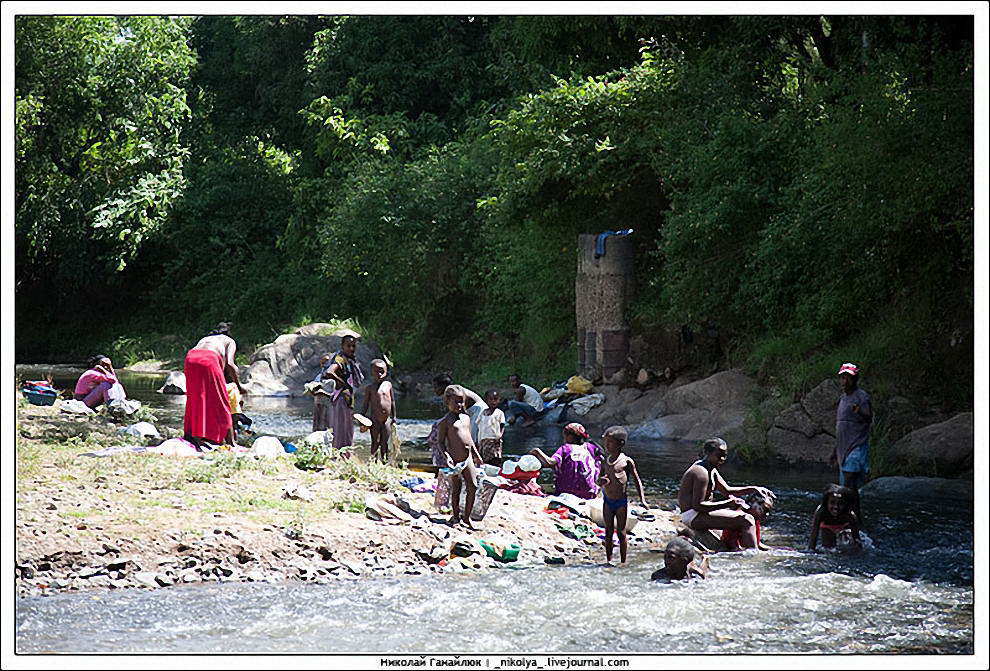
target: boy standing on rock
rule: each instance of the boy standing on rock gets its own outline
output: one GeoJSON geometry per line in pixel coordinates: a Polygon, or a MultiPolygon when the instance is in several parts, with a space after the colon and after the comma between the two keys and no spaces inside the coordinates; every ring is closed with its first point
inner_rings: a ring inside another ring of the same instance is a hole
{"type": "Polygon", "coordinates": [[[837,409],[836,424],[836,446],[829,462],[839,469],[839,484],[857,491],[865,482],[870,469],[869,464],[869,434],[873,417],[869,394],[858,387],[858,367],[852,363],[845,363],[840,367],[838,374],[842,390],[837,409]]]}
{"type": "Polygon", "coordinates": [[[621,563],[625,563],[627,554],[627,541],[626,524],[628,511],[627,486],[630,474],[634,477],[641,504],[644,508],[648,507],[644,496],[642,483],[633,459],[622,453],[627,437],[626,428],[619,426],[614,426],[607,429],[603,435],[607,455],[602,464],[601,473],[598,484],[602,486],[603,498],[603,514],[605,525],[605,541],[606,563],[611,566],[613,543],[613,529],[618,533],[621,563]]]}
{"type": "Polygon", "coordinates": [[[462,481],[466,489],[465,511],[463,515],[463,522],[469,529],[473,529],[470,517],[474,504],[477,488],[476,484],[477,472],[476,468],[481,466],[482,460],[472,439],[471,432],[471,419],[465,412],[465,391],[458,385],[448,385],[444,391],[444,402],[448,412],[437,425],[438,432],[437,436],[439,444],[444,448],[447,458],[448,467],[454,471],[451,477],[451,503],[453,514],[450,522],[453,527],[461,521],[460,504],[460,496],[462,481]]]}
{"type": "Polygon", "coordinates": [[[381,359],[374,359],[371,363],[372,382],[368,387],[365,394],[362,413],[370,418],[372,423],[370,428],[371,446],[371,459],[378,457],[383,462],[387,461],[392,428],[396,420],[396,412],[392,384],[385,379],[388,373],[387,364],[381,359]]]}

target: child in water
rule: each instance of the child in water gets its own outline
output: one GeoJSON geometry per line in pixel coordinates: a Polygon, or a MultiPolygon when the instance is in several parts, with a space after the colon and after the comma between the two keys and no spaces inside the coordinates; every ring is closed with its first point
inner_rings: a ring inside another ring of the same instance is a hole
{"type": "Polygon", "coordinates": [[[606,456],[602,463],[601,475],[597,483],[602,487],[603,501],[602,510],[604,519],[606,563],[611,565],[613,542],[613,530],[618,534],[620,550],[620,561],[625,564],[627,553],[627,541],[626,524],[628,511],[627,486],[631,475],[635,480],[641,504],[646,509],[648,506],[644,496],[642,483],[634,461],[622,452],[627,436],[626,428],[615,426],[605,430],[603,437],[605,442],[606,456]]]}
{"type": "Polygon", "coordinates": [[[816,550],[819,533],[821,533],[823,548],[835,548],[837,544],[844,545],[851,545],[854,550],[862,548],[859,533],[859,521],[854,511],[858,502],[858,496],[854,490],[839,485],[831,484],[825,489],[822,499],[813,516],[809,547],[812,551],[816,550]]]}
{"type": "MultiPolygon", "coordinates": [[[[755,522],[757,543],[757,548],[764,551],[770,550],[770,547],[762,543],[761,527],[762,523],[772,510],[774,505],[773,499],[758,491],[754,491],[744,497],[746,506],[745,511],[752,516],[755,522]]],[[[735,530],[727,529],[722,531],[720,540],[723,546],[730,551],[743,550],[740,540],[741,533],[735,530]]]]}
{"type": "Polygon", "coordinates": [[[393,427],[396,420],[396,412],[392,384],[385,379],[388,373],[387,363],[381,359],[376,359],[371,362],[372,381],[366,391],[362,410],[362,414],[369,417],[372,423],[370,428],[371,446],[371,458],[384,462],[388,461],[389,445],[393,427]]]}
{"type": "Polygon", "coordinates": [[[690,542],[680,537],[671,540],[667,545],[664,551],[664,567],[654,572],[651,576],[651,580],[655,581],[670,582],[674,580],[683,580],[695,577],[706,578],[709,567],[708,558],[704,557],[699,564],[694,564],[697,554],[690,542]]]}

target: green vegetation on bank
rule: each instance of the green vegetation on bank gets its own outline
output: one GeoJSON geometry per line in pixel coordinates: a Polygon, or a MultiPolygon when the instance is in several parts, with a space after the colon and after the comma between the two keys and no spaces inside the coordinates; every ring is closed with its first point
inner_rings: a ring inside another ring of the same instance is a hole
{"type": "Polygon", "coordinates": [[[150,358],[177,360],[195,338],[219,319],[233,320],[242,353],[302,322],[354,317],[401,367],[451,368],[460,379],[496,380],[513,371],[542,380],[565,377],[575,362],[573,305],[577,234],[635,227],[638,289],[630,318],[637,333],[717,322],[723,344],[722,365],[744,365],[789,396],[834,373],[836,361],[855,360],[869,373],[871,391],[934,398],[947,409],[971,406],[973,390],[973,20],[967,16],[633,17],[36,17],[16,18],[16,132],[17,352],[19,360],[80,358],[96,349],[109,350],[127,363],[150,358]]]}

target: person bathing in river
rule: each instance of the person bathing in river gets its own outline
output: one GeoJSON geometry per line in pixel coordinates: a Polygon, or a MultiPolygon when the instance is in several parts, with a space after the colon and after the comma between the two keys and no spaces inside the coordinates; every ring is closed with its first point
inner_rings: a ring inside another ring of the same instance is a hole
{"type": "Polygon", "coordinates": [[[463,388],[458,385],[450,385],[444,390],[443,399],[448,412],[437,425],[437,439],[446,452],[447,467],[453,469],[454,473],[451,478],[451,504],[453,514],[450,522],[453,527],[462,521],[469,529],[473,529],[470,518],[476,495],[477,467],[481,466],[482,460],[472,439],[470,430],[471,420],[465,412],[465,397],[463,388]],[[466,487],[465,510],[462,517],[460,509],[460,493],[462,484],[466,487]]]}
{"type": "Polygon", "coordinates": [[[635,480],[641,504],[644,508],[648,507],[643,491],[642,483],[633,459],[622,453],[627,437],[626,428],[614,426],[606,430],[602,436],[605,442],[606,456],[602,464],[601,473],[598,484],[602,486],[603,502],[602,510],[605,524],[605,533],[604,540],[607,564],[611,565],[613,542],[613,530],[618,534],[621,563],[625,563],[627,554],[627,539],[626,524],[628,511],[627,486],[631,475],[635,480]]]}
{"type": "Polygon", "coordinates": [[[515,422],[520,415],[526,418],[521,426],[530,426],[535,422],[538,415],[543,410],[544,404],[539,392],[531,386],[524,384],[518,374],[512,374],[508,379],[510,384],[515,390],[515,399],[508,402],[509,417],[507,421],[511,424],[515,422]]]}
{"type": "Polygon", "coordinates": [[[529,452],[538,459],[544,468],[553,468],[555,475],[556,494],[571,494],[583,499],[595,499],[598,494],[597,482],[605,456],[603,450],[597,445],[588,440],[589,435],[584,426],[575,421],[565,426],[563,432],[564,443],[549,458],[540,448],[535,448],[529,452]]]}
{"type": "Polygon", "coordinates": [[[127,397],[124,389],[118,379],[110,358],[104,355],[100,354],[89,359],[88,368],[79,378],[74,389],[74,398],[83,402],[86,406],[94,409],[113,400],[123,400],[127,397]]]}
{"type": "MultiPolygon", "coordinates": [[[[475,445],[479,445],[479,427],[478,423],[481,414],[487,406],[483,398],[473,391],[465,387],[459,385],[463,391],[465,398],[465,411],[471,419],[471,435],[475,445]]],[[[442,398],[447,387],[454,384],[451,374],[449,372],[436,375],[433,379],[433,386],[435,395],[442,398]]]]}
{"type": "Polygon", "coordinates": [[[371,363],[371,373],[372,381],[368,386],[365,392],[362,413],[370,418],[372,423],[370,428],[371,446],[371,459],[379,458],[383,462],[387,462],[392,429],[396,421],[396,411],[393,393],[393,386],[386,378],[388,371],[387,363],[380,359],[374,359],[371,363]]]}
{"type": "Polygon", "coordinates": [[[699,563],[695,563],[697,556],[695,548],[684,538],[677,537],[671,540],[664,549],[664,566],[653,573],[650,579],[654,581],[669,582],[676,580],[684,580],[696,577],[705,579],[709,570],[709,564],[708,557],[703,557],[699,563]]]}
{"type": "Polygon", "coordinates": [[[484,462],[497,466],[501,464],[502,454],[502,442],[505,425],[505,417],[503,411],[499,408],[500,400],[498,392],[492,388],[485,393],[484,399],[487,406],[478,417],[477,425],[478,429],[478,447],[484,462]]]}
{"type": "Polygon", "coordinates": [[[231,324],[222,322],[187,352],[184,363],[184,371],[186,378],[186,403],[184,417],[184,438],[200,449],[205,441],[218,445],[224,442],[232,425],[232,419],[224,375],[228,375],[242,395],[244,390],[240,383],[235,362],[236,344],[229,334],[231,324]]]}
{"type": "Polygon", "coordinates": [[[338,450],[346,450],[352,446],[354,430],[353,421],[354,395],[364,379],[364,375],[356,358],[357,339],[352,335],[344,335],[340,342],[340,349],[331,357],[331,361],[323,375],[323,379],[332,379],[336,386],[329,399],[329,427],[333,432],[333,447],[338,450]]]}
{"type": "MultiPolygon", "coordinates": [[[[869,394],[858,387],[859,369],[854,363],[845,363],[840,368],[838,374],[842,390],[838,404],[836,418],[836,447],[830,459],[830,465],[838,468],[839,484],[857,491],[865,482],[870,469],[869,464],[869,434],[873,416],[869,394]]],[[[855,511],[859,518],[860,513],[857,500],[855,511]]]]}
{"type": "MultiPolygon", "coordinates": [[[[757,492],[752,492],[743,498],[748,507],[747,512],[754,518],[757,548],[764,551],[772,549],[762,542],[762,524],[774,507],[774,500],[757,492]]],[[[741,531],[732,529],[726,529],[722,531],[720,540],[726,550],[735,551],[743,549],[741,542],[741,531]]]]}
{"type": "Polygon", "coordinates": [[[704,442],[702,447],[703,457],[687,469],[681,479],[678,500],[683,522],[690,529],[699,530],[708,529],[731,530],[738,532],[739,545],[744,549],[759,547],[756,531],[756,522],[753,516],[747,512],[748,506],[739,496],[755,492],[772,501],[777,497],[767,488],[755,486],[730,487],[716,469],[726,460],[728,447],[723,439],[715,437],[704,442]],[[713,498],[716,491],[723,493],[729,498],[716,502],[713,498]]]}
{"type": "Polygon", "coordinates": [[[822,535],[822,548],[835,548],[837,544],[851,547],[855,550],[862,548],[859,533],[859,520],[855,510],[858,499],[857,493],[852,489],[831,483],[824,491],[822,499],[813,516],[809,547],[812,552],[816,550],[819,533],[822,535]]]}

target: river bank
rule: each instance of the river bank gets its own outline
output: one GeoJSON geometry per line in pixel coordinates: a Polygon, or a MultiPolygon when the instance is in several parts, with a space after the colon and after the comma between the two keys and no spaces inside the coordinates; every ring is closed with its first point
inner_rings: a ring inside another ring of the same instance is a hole
{"type": "MultiPolygon", "coordinates": [[[[90,589],[160,588],[178,584],[209,582],[298,582],[319,583],[375,577],[459,572],[564,562],[577,565],[603,562],[602,543],[593,537],[582,540],[566,536],[543,511],[547,500],[499,491],[486,517],[473,533],[447,526],[448,515],[434,508],[431,494],[412,494],[397,483],[413,471],[352,460],[331,462],[323,472],[300,471],[289,456],[261,460],[218,453],[203,459],[182,459],[131,453],[100,458],[81,455],[129,441],[102,415],[82,417],[61,413],[58,408],[17,404],[17,586],[20,597],[90,589]],[[517,562],[505,564],[483,555],[449,558],[451,546],[466,538],[519,543],[523,549],[517,562]],[[364,514],[367,500],[399,493],[417,517],[407,521],[373,521],[364,514]],[[300,498],[289,497],[301,489],[308,492],[300,498]]],[[[656,509],[656,522],[641,522],[630,542],[633,554],[660,548],[675,530],[676,514],[656,509]]],[[[164,435],[178,433],[177,427],[159,426],[164,435]]]]}

